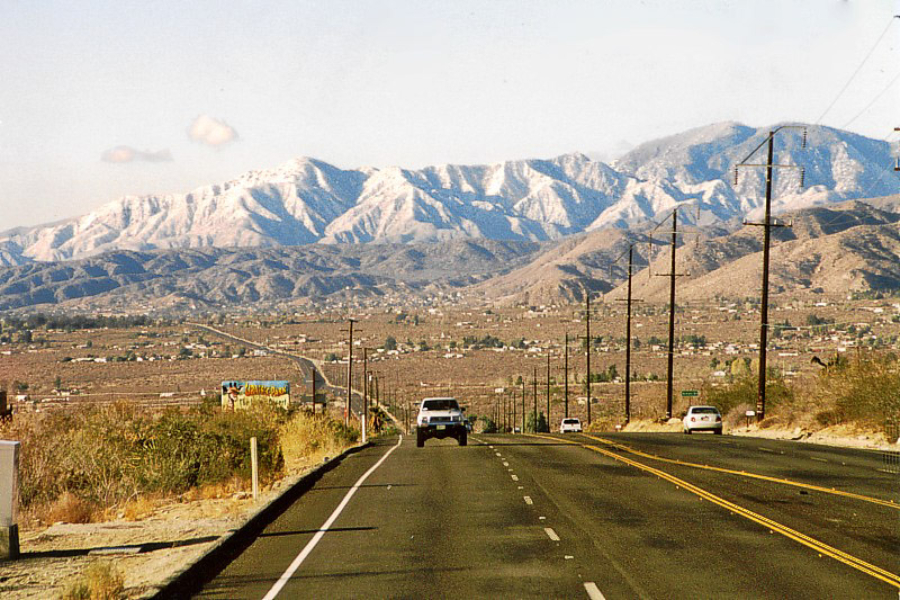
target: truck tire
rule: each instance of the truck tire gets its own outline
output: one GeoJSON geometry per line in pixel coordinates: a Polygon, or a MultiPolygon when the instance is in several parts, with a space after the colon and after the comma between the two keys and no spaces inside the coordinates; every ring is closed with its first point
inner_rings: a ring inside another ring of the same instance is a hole
{"type": "Polygon", "coordinates": [[[420,448],[424,446],[425,441],[425,437],[422,432],[417,432],[417,437],[416,446],[420,448]]]}
{"type": "Polygon", "coordinates": [[[459,446],[467,446],[467,434],[468,433],[464,432],[459,436],[458,440],[459,446]]]}

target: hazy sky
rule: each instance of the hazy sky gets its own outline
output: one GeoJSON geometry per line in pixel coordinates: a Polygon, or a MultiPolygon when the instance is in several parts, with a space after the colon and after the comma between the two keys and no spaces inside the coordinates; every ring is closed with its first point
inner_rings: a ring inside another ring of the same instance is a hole
{"type": "Polygon", "coordinates": [[[816,123],[887,28],[887,33],[822,123],[885,139],[900,122],[900,21],[898,0],[624,0],[548,1],[453,0],[279,2],[71,0],[4,0],[0,18],[0,230],[81,215],[123,194],[185,192],[199,185],[224,181],[252,168],[269,168],[296,156],[313,156],[343,167],[491,162],[583,151],[611,157],[627,146],[713,122],[733,120],[757,127],[788,120],[816,123]]]}

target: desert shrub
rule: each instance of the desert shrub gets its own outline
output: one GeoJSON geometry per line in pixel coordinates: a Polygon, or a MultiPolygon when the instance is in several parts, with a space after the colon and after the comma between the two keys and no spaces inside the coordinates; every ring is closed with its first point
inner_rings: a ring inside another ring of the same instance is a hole
{"type": "Polygon", "coordinates": [[[90,520],[85,514],[119,505],[145,493],[178,494],[194,487],[250,476],[250,437],[258,439],[260,474],[264,481],[279,474],[284,464],[279,435],[280,426],[290,418],[286,411],[267,406],[236,412],[210,412],[201,408],[184,412],[173,408],[159,414],[122,403],[110,406],[71,407],[67,410],[36,414],[18,414],[10,421],[0,425],[0,438],[18,440],[23,444],[20,459],[20,505],[25,509],[36,508],[49,519],[76,522],[90,520]]]}
{"type": "Polygon", "coordinates": [[[824,369],[820,376],[818,391],[823,398],[833,403],[836,420],[843,422],[850,421],[883,427],[891,419],[900,414],[900,360],[892,354],[866,357],[850,361],[840,367],[824,369]]]}
{"type": "Polygon", "coordinates": [[[118,600],[125,597],[124,577],[112,563],[97,561],[88,566],[81,578],[69,587],[62,595],[63,600],[118,600]]]}
{"type": "MultiPolygon", "coordinates": [[[[724,416],[737,409],[745,411],[747,406],[756,407],[758,392],[758,378],[750,374],[745,374],[735,379],[732,383],[722,386],[704,386],[703,396],[709,404],[716,406],[724,416]]],[[[794,392],[784,379],[773,370],[769,370],[766,379],[766,408],[767,415],[789,406],[794,402],[794,392]]]]}

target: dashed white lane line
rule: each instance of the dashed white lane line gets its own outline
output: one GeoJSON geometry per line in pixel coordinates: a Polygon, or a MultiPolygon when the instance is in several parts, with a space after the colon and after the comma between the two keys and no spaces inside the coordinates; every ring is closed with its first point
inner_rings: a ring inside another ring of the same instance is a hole
{"type": "Polygon", "coordinates": [[[552,528],[545,528],[544,530],[545,532],[552,541],[560,541],[560,538],[552,528]]]}
{"type": "Polygon", "coordinates": [[[762,447],[758,447],[758,451],[759,450],[771,453],[775,453],[775,451],[767,448],[762,447]]]}
{"type": "Polygon", "coordinates": [[[502,457],[502,454],[498,452],[495,453],[497,457],[502,457]]]}
{"type": "Polygon", "coordinates": [[[503,463],[504,466],[509,467],[509,463],[505,461],[503,463]]]}
{"type": "Polygon", "coordinates": [[[523,496],[524,500],[527,505],[533,505],[533,501],[531,497],[529,496],[523,496]]]}
{"type": "Polygon", "coordinates": [[[273,600],[287,583],[329,529],[340,515],[352,498],[368,477],[384,463],[387,459],[403,442],[403,436],[400,435],[397,444],[391,448],[371,467],[364,473],[347,493],[326,521],[292,562],[288,568],[262,599],[264,600],[273,600]]]}
{"type": "Polygon", "coordinates": [[[816,457],[810,457],[811,460],[816,461],[828,463],[829,461],[826,459],[824,459],[816,457]]]}
{"type": "Polygon", "coordinates": [[[517,475],[513,474],[511,477],[513,481],[518,481],[519,479],[517,475]]]}
{"type": "Polygon", "coordinates": [[[594,582],[585,582],[584,585],[586,591],[588,595],[591,600],[605,600],[605,597],[594,582]]]}

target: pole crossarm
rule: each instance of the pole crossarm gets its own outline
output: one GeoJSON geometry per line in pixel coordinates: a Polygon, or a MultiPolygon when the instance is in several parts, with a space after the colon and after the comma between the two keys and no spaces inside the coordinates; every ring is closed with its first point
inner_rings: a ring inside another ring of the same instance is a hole
{"type": "Polygon", "coordinates": [[[765,214],[763,223],[744,223],[750,225],[756,225],[764,227],[763,250],[763,267],[761,291],[760,320],[759,364],[756,415],[757,421],[761,421],[765,418],[766,390],[767,349],[769,289],[769,272],[771,233],[772,227],[784,227],[793,225],[774,222],[771,215],[771,205],[774,174],[774,169],[779,168],[800,169],[800,187],[804,186],[805,168],[790,164],[774,163],[774,139],[777,133],[784,129],[798,129],[803,131],[801,149],[805,149],[808,135],[806,126],[796,125],[783,125],[772,130],[759,145],[734,167],[734,184],[737,185],[739,168],[765,168],[765,214]],[[768,146],[766,162],[761,164],[748,162],[764,145],[768,146]]]}

